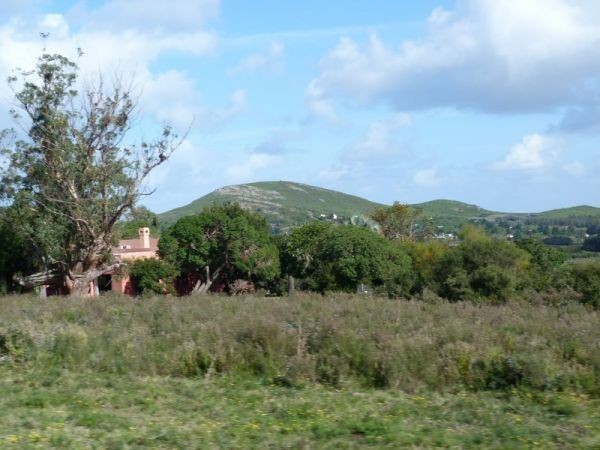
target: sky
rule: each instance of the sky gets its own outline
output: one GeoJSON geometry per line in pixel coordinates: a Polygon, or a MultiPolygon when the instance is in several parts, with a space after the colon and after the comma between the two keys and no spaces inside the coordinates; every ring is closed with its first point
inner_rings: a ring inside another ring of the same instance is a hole
{"type": "MultiPolygon", "coordinates": [[[[5,80],[16,67],[32,68],[43,49],[67,55],[79,65],[81,82],[93,83],[101,72],[105,79],[125,78],[131,80],[139,99],[137,123],[132,139],[151,139],[168,123],[185,138],[170,160],[151,174],[147,187],[156,191],[142,202],[156,213],[179,207],[222,186],[257,181],[288,180],[334,189],[384,203],[415,203],[441,198],[457,200],[500,211],[533,212],[583,204],[600,206],[600,4],[597,0],[434,0],[406,1],[378,0],[83,0],[1,0],[0,5],[0,80],[5,80]]],[[[12,125],[7,112],[13,104],[13,92],[0,81],[0,129],[12,125]]]]}

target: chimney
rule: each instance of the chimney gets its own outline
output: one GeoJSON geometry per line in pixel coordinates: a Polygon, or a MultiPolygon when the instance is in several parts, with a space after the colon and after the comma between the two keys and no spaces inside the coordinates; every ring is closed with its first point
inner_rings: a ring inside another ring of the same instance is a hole
{"type": "Polygon", "coordinates": [[[149,228],[145,227],[139,229],[138,232],[142,248],[146,249],[150,248],[150,232],[149,228]]]}

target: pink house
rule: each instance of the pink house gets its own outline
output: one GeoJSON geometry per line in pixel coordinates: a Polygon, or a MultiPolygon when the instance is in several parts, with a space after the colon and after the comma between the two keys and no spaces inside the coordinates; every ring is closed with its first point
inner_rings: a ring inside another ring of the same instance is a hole
{"type": "MultiPolygon", "coordinates": [[[[116,261],[120,261],[125,262],[148,258],[157,258],[158,244],[158,238],[154,238],[150,236],[150,229],[146,227],[138,229],[138,239],[132,239],[120,240],[118,245],[111,249],[112,254],[116,261]]],[[[105,273],[95,281],[95,286],[90,291],[92,296],[98,295],[100,291],[106,291],[110,290],[122,294],[128,294],[132,295],[134,293],[132,284],[129,276],[119,277],[112,273],[105,273]]]]}
{"type": "MultiPolygon", "coordinates": [[[[148,258],[158,258],[158,238],[151,237],[149,228],[145,227],[138,230],[138,239],[133,239],[121,240],[117,246],[112,248],[111,252],[115,260],[119,262],[125,262],[148,258]]],[[[123,294],[133,295],[134,291],[129,275],[121,276],[110,271],[103,274],[89,283],[88,296],[93,297],[97,296],[102,292],[111,291],[123,294]]],[[[40,287],[40,297],[45,297],[48,295],[62,295],[65,291],[60,285],[44,285],[40,287]]]]}

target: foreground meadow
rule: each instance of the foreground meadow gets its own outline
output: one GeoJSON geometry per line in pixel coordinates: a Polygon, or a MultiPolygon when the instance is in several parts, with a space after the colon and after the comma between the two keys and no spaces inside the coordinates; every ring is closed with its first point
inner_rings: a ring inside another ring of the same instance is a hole
{"type": "Polygon", "coordinates": [[[600,314],[579,305],[551,307],[515,303],[499,306],[459,303],[403,301],[347,296],[300,296],[288,299],[202,297],[137,299],[109,297],[94,300],[59,298],[44,300],[19,296],[0,299],[0,448],[321,448],[398,447],[429,448],[600,448],[600,314]]]}

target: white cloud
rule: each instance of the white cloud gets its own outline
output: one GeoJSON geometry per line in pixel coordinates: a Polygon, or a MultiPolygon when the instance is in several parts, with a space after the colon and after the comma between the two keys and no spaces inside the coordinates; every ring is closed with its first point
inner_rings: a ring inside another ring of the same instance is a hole
{"type": "Polygon", "coordinates": [[[586,166],[582,163],[578,161],[574,161],[569,163],[564,166],[564,170],[570,175],[575,177],[584,175],[586,172],[586,166]]]}
{"type": "Polygon", "coordinates": [[[310,112],[314,117],[331,122],[339,122],[339,119],[335,110],[335,108],[331,99],[327,97],[327,92],[320,88],[316,80],[313,80],[309,85],[307,91],[306,100],[310,112]]]}
{"type": "MultiPolygon", "coordinates": [[[[167,2],[152,2],[144,7],[137,0],[132,2],[113,1],[98,10],[87,12],[83,17],[88,21],[79,27],[71,27],[66,17],[60,14],[47,14],[30,20],[36,21],[28,28],[39,29],[50,33],[48,38],[41,40],[37,33],[25,33],[22,21],[16,20],[0,26],[0,78],[5,79],[15,67],[33,68],[37,57],[45,46],[49,52],[60,53],[76,61],[80,68],[81,84],[93,83],[102,72],[106,83],[125,74],[125,84],[132,82],[134,91],[141,91],[140,102],[142,111],[153,115],[160,121],[166,121],[181,129],[188,127],[194,119],[200,127],[211,128],[242,114],[246,107],[246,92],[242,90],[234,91],[226,106],[209,108],[203,105],[195,82],[184,72],[173,70],[156,74],[152,72],[151,65],[163,55],[181,52],[196,56],[210,52],[217,45],[217,36],[200,28],[204,21],[218,12],[218,1],[210,0],[184,2],[187,6],[182,11],[192,8],[189,18],[194,18],[194,27],[172,29],[155,28],[137,29],[133,26],[113,29],[114,22],[100,20],[110,9],[116,16],[123,17],[133,14],[132,5],[137,4],[142,14],[158,15],[162,10],[166,15],[167,2]],[[82,57],[76,55],[79,47],[85,52],[82,57]]],[[[3,84],[0,88],[0,102],[9,102],[13,95],[3,84]]],[[[165,17],[165,24],[177,24],[174,18],[165,17]]],[[[175,15],[181,11],[171,11],[175,15]]]]}
{"type": "Polygon", "coordinates": [[[279,73],[283,71],[283,65],[282,60],[285,48],[282,42],[276,41],[272,41],[264,52],[250,54],[244,58],[237,64],[229,70],[229,73],[233,75],[243,73],[251,73],[260,70],[265,70],[279,73]]]}
{"type": "Polygon", "coordinates": [[[435,187],[441,184],[444,180],[439,176],[435,168],[429,168],[431,169],[426,169],[416,172],[413,178],[413,181],[417,186],[430,188],[431,187],[435,187]]]}
{"type": "Polygon", "coordinates": [[[400,153],[405,149],[405,145],[398,140],[398,131],[411,125],[411,119],[410,115],[403,113],[398,113],[393,116],[385,120],[377,121],[371,124],[366,134],[348,150],[347,156],[359,159],[366,159],[378,157],[384,157],[396,155],[400,153]]]}
{"type": "Polygon", "coordinates": [[[41,30],[46,33],[51,33],[51,35],[60,39],[64,39],[68,37],[69,31],[69,26],[67,22],[64,17],[60,14],[46,14],[40,23],[41,30]]]}
{"type": "Polygon", "coordinates": [[[600,45],[600,3],[590,0],[575,1],[567,0],[461,0],[454,12],[437,8],[429,17],[427,34],[422,40],[386,43],[373,34],[366,45],[345,37],[321,61],[319,74],[308,86],[309,103],[326,104],[333,98],[352,99],[360,104],[381,101],[388,102],[402,110],[447,106],[497,112],[519,112],[546,111],[556,107],[574,105],[587,101],[591,93],[599,93],[600,45]]]}
{"type": "Polygon", "coordinates": [[[143,90],[142,101],[142,109],[153,114],[159,122],[164,122],[172,124],[180,129],[185,129],[191,125],[195,128],[210,129],[217,127],[245,112],[247,102],[245,90],[237,90],[232,93],[226,106],[219,108],[211,108],[203,106],[200,93],[197,89],[195,81],[183,72],[172,70],[150,77],[143,90]]]}
{"type": "Polygon", "coordinates": [[[247,181],[255,178],[260,171],[279,165],[283,162],[283,158],[277,155],[262,153],[253,153],[244,161],[230,166],[225,170],[225,174],[231,182],[236,182],[247,181]]]}
{"type": "Polygon", "coordinates": [[[560,147],[555,139],[541,134],[532,134],[523,137],[522,141],[511,148],[506,155],[504,159],[493,164],[492,168],[496,170],[537,170],[546,168],[555,161],[560,151],[560,147]]]}

